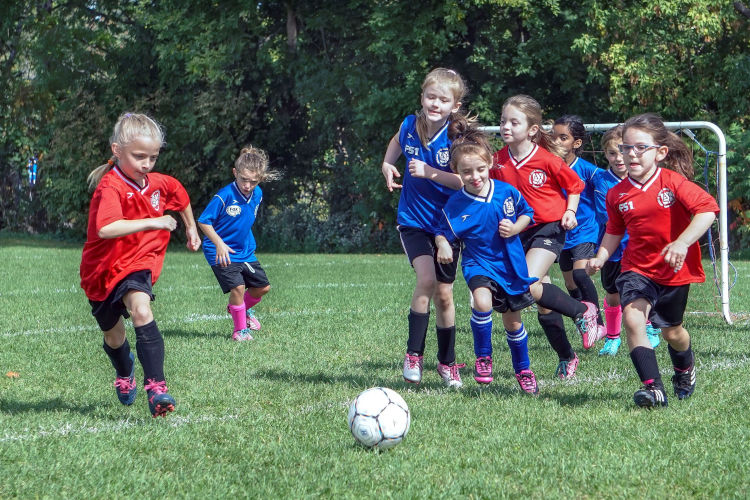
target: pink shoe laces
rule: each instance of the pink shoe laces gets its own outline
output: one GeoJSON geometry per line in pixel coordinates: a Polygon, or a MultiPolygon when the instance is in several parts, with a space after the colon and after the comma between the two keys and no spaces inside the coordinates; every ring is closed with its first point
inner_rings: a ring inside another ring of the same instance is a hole
{"type": "Polygon", "coordinates": [[[144,387],[146,391],[154,393],[154,395],[163,394],[168,392],[167,390],[166,381],[156,381],[152,379],[149,379],[144,387]]]}
{"type": "Polygon", "coordinates": [[[135,386],[135,380],[131,381],[130,377],[116,377],[114,385],[118,392],[125,393],[130,392],[135,386]]]}
{"type": "Polygon", "coordinates": [[[530,393],[537,393],[537,384],[534,375],[532,371],[527,369],[520,372],[515,375],[521,387],[525,392],[530,393]]]}

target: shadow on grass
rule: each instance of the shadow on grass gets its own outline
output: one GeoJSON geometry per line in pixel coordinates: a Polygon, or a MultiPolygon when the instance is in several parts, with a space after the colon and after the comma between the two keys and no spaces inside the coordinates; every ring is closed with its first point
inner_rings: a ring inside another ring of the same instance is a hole
{"type": "Polygon", "coordinates": [[[228,339],[229,336],[225,330],[207,331],[203,332],[192,330],[187,330],[171,328],[160,329],[161,332],[164,337],[197,338],[207,338],[228,339]]]}
{"type": "Polygon", "coordinates": [[[91,415],[100,407],[97,405],[91,405],[81,406],[72,404],[59,398],[31,402],[21,401],[11,401],[0,397],[0,413],[5,413],[13,415],[35,412],[36,413],[60,411],[70,411],[79,413],[83,415],[91,415]]]}

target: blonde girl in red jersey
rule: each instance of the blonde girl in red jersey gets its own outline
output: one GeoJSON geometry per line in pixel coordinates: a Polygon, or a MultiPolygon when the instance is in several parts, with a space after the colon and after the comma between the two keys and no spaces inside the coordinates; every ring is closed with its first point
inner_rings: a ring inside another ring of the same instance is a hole
{"type": "Polygon", "coordinates": [[[623,310],[623,316],[631,359],[643,385],[634,395],[634,402],[641,407],[667,406],[667,398],[655,354],[646,334],[646,322],[650,318],[655,327],[662,329],[662,335],[666,342],[675,373],[672,379],[674,394],[681,400],[691,396],[696,386],[695,362],[689,333],[682,325],[690,284],[705,281],[705,275],[702,267],[698,240],[712,224],[719,209],[715,199],[688,179],[693,178],[692,153],[679,137],[667,130],[660,118],[654,114],[643,114],[628,119],[623,127],[623,143],[619,146],[628,169],[628,177],[608,191],[606,201],[609,218],[601,245],[595,258],[590,259],[587,268],[598,271],[616,249],[625,231],[630,236],[621,261],[622,272],[616,281],[623,310]]]}
{"type": "Polygon", "coordinates": [[[92,171],[89,177],[90,187],[95,188],[90,206],[87,234],[80,268],[81,284],[104,336],[103,347],[116,371],[115,390],[121,404],[130,405],[136,399],[135,364],[126,335],[123,319],[132,316],[136,337],[136,351],[144,373],[144,385],[152,417],[163,416],[175,409],[175,400],[167,391],[164,373],[164,342],[153,316],[150,303],[154,298],[152,287],[159,277],[171,232],[178,224],[172,216],[163,214],[165,210],[178,211],[185,225],[188,249],[195,251],[200,247],[200,241],[187,192],[177,180],[167,175],[152,172],[164,140],[163,131],[157,122],[144,114],[126,113],[119,117],[110,140],[113,156],[108,162],[92,171]]]}
{"type": "Polygon", "coordinates": [[[576,227],[576,211],[584,183],[559,155],[551,154],[550,149],[556,148],[550,135],[542,129],[542,111],[537,101],[525,94],[510,97],[503,105],[501,119],[501,134],[506,146],[493,155],[494,166],[490,173],[492,178],[507,182],[517,188],[534,210],[534,224],[519,234],[523,244],[530,277],[540,278],[542,287],[532,287],[532,294],[538,305],[538,319],[550,344],[558,354],[559,362],[556,373],[561,379],[574,376],[579,361],[567,337],[561,313],[573,319],[583,338],[584,348],[589,349],[598,338],[597,309],[595,305],[575,300],[549,281],[548,271],[559,255],[565,242],[565,231],[576,227]]]}

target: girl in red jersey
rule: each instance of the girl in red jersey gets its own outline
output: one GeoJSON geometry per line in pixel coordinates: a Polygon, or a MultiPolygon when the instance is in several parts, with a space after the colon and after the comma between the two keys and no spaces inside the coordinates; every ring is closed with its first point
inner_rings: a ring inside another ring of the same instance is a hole
{"type": "Polygon", "coordinates": [[[705,281],[705,275],[702,267],[698,240],[712,224],[719,209],[715,199],[688,179],[692,177],[692,153],[679,137],[667,130],[660,118],[654,114],[642,114],[629,119],[623,126],[623,143],[619,146],[628,169],[628,177],[608,191],[606,201],[609,218],[600,248],[588,265],[591,270],[600,270],[627,231],[629,238],[621,263],[622,273],[616,281],[623,310],[623,316],[631,359],[644,386],[634,394],[634,402],[641,407],[667,406],[667,399],[654,351],[646,335],[646,321],[650,318],[655,327],[661,328],[674,367],[673,390],[678,399],[685,399],[693,393],[696,383],[695,363],[689,333],[682,325],[690,284],[705,281]]]}
{"type": "Polygon", "coordinates": [[[174,410],[175,400],[167,391],[164,374],[164,342],[153,316],[150,303],[154,298],[152,287],[159,277],[171,231],[176,228],[177,222],[172,216],[163,214],[166,209],[178,211],[186,227],[187,245],[190,250],[198,250],[200,242],[188,195],[179,181],[167,175],[151,172],[164,142],[163,129],[152,119],[144,114],[126,113],[119,117],[110,140],[113,156],[108,162],[92,171],[88,178],[91,187],[95,189],[90,206],[87,234],[80,267],[81,285],[92,307],[92,313],[104,334],[104,349],[116,370],[115,391],[121,403],[131,405],[135,399],[134,358],[127,339],[122,318],[132,317],[137,342],[136,351],[144,373],[144,387],[152,416],[164,416],[174,410]]]}
{"type": "Polygon", "coordinates": [[[541,108],[537,101],[527,95],[518,95],[507,99],[503,106],[501,118],[502,138],[506,146],[493,155],[494,167],[490,173],[492,178],[507,182],[518,189],[534,211],[534,224],[519,234],[523,244],[529,275],[542,281],[542,287],[532,287],[532,293],[539,306],[538,318],[550,344],[558,354],[559,362],[556,373],[561,378],[568,378],[574,375],[578,364],[578,358],[567,338],[561,313],[573,319],[583,338],[584,348],[589,349],[598,338],[597,309],[593,303],[576,301],[550,282],[547,272],[559,256],[565,242],[565,232],[577,226],[576,215],[580,194],[584,188],[584,183],[559,155],[552,154],[549,150],[556,147],[549,134],[541,128],[542,116],[541,108]]]}

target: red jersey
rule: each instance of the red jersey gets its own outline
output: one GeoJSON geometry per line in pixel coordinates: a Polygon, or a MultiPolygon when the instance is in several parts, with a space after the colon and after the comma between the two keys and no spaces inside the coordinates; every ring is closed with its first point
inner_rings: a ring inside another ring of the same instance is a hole
{"type": "Polygon", "coordinates": [[[133,220],[160,217],[167,210],[183,211],[189,204],[189,197],[181,183],[171,176],[152,172],[147,175],[143,189],[116,166],[103,176],[93,195],[90,207],[87,232],[87,240],[84,244],[80,269],[81,286],[89,300],[103,301],[124,277],[135,271],[150,270],[152,274],[152,285],[156,282],[160,274],[170,235],[168,230],[149,230],[109,239],[101,239],[97,234],[102,227],[121,219],[133,220]]]}
{"type": "Polygon", "coordinates": [[[493,167],[490,171],[490,178],[506,182],[517,188],[534,211],[533,220],[535,224],[560,221],[567,207],[567,196],[565,192],[572,194],[580,194],[586,185],[575,172],[566,164],[564,160],[535,144],[532,149],[523,159],[515,159],[507,146],[496,152],[493,157],[493,167]]]}
{"type": "Polygon", "coordinates": [[[662,285],[675,286],[703,282],[705,277],[701,262],[700,244],[696,242],[689,247],[683,266],[677,273],[668,265],[661,254],[662,249],[677,238],[689,225],[694,214],[710,212],[718,213],[719,207],[715,199],[700,187],[674,171],[658,168],[656,172],[643,184],[627,177],[608,191],[606,201],[609,219],[605,232],[615,235],[628,233],[629,239],[621,261],[622,271],[634,271],[662,285]]]}

